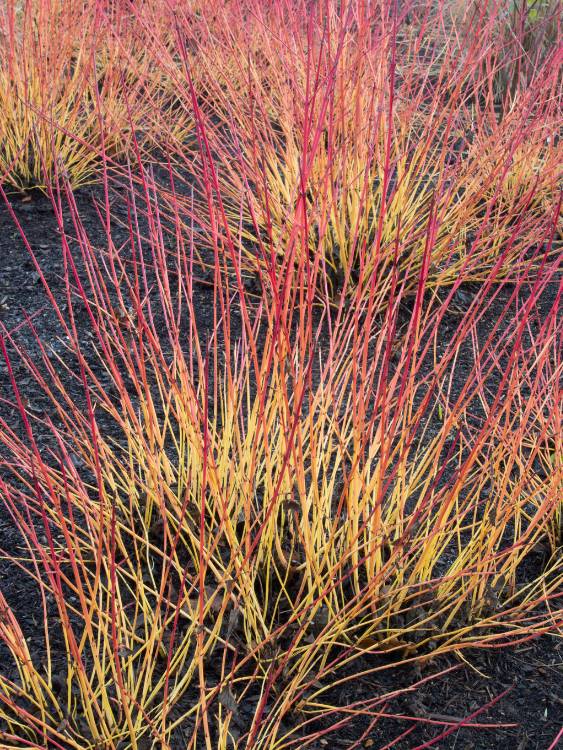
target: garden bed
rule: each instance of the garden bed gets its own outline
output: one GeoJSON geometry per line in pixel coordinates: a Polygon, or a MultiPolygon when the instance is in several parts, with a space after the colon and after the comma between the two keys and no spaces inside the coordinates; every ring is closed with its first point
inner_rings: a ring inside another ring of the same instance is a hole
{"type": "MultiPolygon", "coordinates": [[[[331,690],[333,704],[344,708],[368,693],[399,694],[385,703],[387,712],[404,718],[387,719],[365,737],[362,747],[378,747],[411,730],[395,747],[407,749],[432,740],[454,729],[436,744],[440,748],[495,749],[513,744],[515,748],[547,748],[558,732],[562,717],[561,668],[560,644],[547,635],[503,649],[469,650],[462,661],[454,656],[439,656],[422,670],[417,664],[393,665],[393,658],[383,660],[386,670],[331,690]],[[474,728],[455,726],[499,696],[504,696],[493,707],[471,720],[482,727],[474,728]],[[399,690],[442,670],[453,670],[402,695],[399,690]]],[[[2,324],[32,356],[39,360],[39,344],[57,347],[60,328],[35,266],[5,205],[1,212],[0,255],[2,259],[2,324]]],[[[38,193],[26,195],[11,194],[10,203],[56,299],[64,300],[65,288],[60,236],[50,200],[38,193]]],[[[8,558],[22,555],[22,535],[7,516],[1,522],[2,551],[1,576],[3,594],[17,616],[34,658],[40,663],[45,656],[42,638],[37,636],[42,602],[35,582],[8,558]]],[[[78,212],[93,244],[105,245],[105,233],[97,210],[103,191],[83,189],[76,194],[78,212]]],[[[15,369],[18,385],[32,415],[42,418],[49,416],[49,401],[40,395],[24,367],[15,369]]],[[[310,746],[321,749],[328,742],[336,747],[351,747],[368,725],[364,717],[310,746]]],[[[203,336],[212,329],[213,317],[212,289],[208,282],[197,286],[198,326],[203,336]]],[[[472,286],[463,291],[443,320],[443,330],[452,334],[457,330],[463,304],[470,306],[472,286]]],[[[541,544],[526,560],[523,579],[533,579],[547,560],[547,547],[541,544]]],[[[9,384],[4,377],[1,412],[10,425],[19,424],[18,412],[9,384]]],[[[504,300],[509,296],[508,288],[482,322],[484,331],[492,328],[504,300]]],[[[38,447],[42,452],[52,445],[52,435],[39,426],[36,433],[38,447]]],[[[63,673],[66,655],[62,642],[50,655],[63,673]]],[[[68,381],[69,394],[79,403],[85,402],[81,384],[68,381]]],[[[555,299],[555,285],[550,285],[539,309],[549,310],[555,299]]],[[[365,659],[365,664],[355,663],[350,676],[374,666],[373,660],[365,659]]],[[[468,362],[457,371],[458,389],[471,366],[468,362]]],[[[244,728],[247,717],[244,704],[240,708],[240,727],[244,728]]],[[[86,334],[88,321],[85,315],[79,322],[86,334]]],[[[117,242],[124,230],[117,229],[114,234],[117,242]]]]}

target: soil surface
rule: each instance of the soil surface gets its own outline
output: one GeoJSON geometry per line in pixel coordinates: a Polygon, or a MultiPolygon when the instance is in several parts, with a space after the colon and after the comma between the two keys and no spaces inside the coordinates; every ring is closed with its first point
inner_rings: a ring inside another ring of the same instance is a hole
{"type": "MultiPolygon", "coordinates": [[[[451,657],[437,659],[420,676],[409,664],[376,673],[369,678],[349,680],[331,699],[343,707],[368,694],[383,694],[452,666],[457,667],[441,678],[427,682],[411,693],[389,700],[384,711],[399,717],[424,717],[425,724],[415,723],[409,718],[383,718],[371,729],[360,721],[345,727],[310,748],[382,748],[403,732],[403,739],[393,747],[407,750],[425,743],[443,750],[538,750],[550,747],[563,724],[562,644],[548,635],[510,648],[481,650],[465,653],[466,663],[451,657]],[[474,722],[493,725],[487,728],[458,727],[459,722],[505,691],[505,696],[488,711],[478,716],[474,722]]],[[[6,206],[0,205],[0,325],[13,333],[32,356],[38,355],[39,345],[32,331],[33,326],[39,340],[56,347],[60,329],[35,267],[6,206]]],[[[64,299],[63,262],[60,239],[50,201],[39,194],[24,196],[15,194],[8,196],[17,218],[22,225],[54,295],[59,299],[64,299]]],[[[39,597],[35,583],[7,558],[21,553],[21,539],[8,514],[0,516],[0,589],[19,617],[23,631],[30,640],[30,650],[39,656],[41,638],[36,636],[39,613],[39,597]]],[[[75,194],[82,221],[91,238],[98,236],[102,246],[105,238],[93,200],[100,193],[85,188],[75,194]]],[[[0,413],[17,431],[21,430],[8,381],[6,365],[0,363],[0,413]]],[[[204,282],[195,290],[202,334],[213,322],[212,296],[204,282]]],[[[23,368],[14,361],[19,386],[39,414],[46,406],[23,368]]],[[[443,323],[453,331],[457,328],[459,311],[452,311],[451,318],[443,323]]],[[[529,575],[541,561],[531,559],[529,575]]],[[[69,384],[76,389],[76,399],[82,398],[79,386],[69,384]]],[[[86,325],[86,320],[77,320],[78,325],[86,325]]]]}

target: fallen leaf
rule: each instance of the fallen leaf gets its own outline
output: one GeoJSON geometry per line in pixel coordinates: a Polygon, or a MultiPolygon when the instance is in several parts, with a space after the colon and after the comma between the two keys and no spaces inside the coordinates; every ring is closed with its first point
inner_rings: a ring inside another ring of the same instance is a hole
{"type": "Polygon", "coordinates": [[[238,712],[238,704],[234,695],[230,688],[226,687],[221,690],[218,696],[218,699],[220,703],[226,710],[235,714],[238,712]]]}

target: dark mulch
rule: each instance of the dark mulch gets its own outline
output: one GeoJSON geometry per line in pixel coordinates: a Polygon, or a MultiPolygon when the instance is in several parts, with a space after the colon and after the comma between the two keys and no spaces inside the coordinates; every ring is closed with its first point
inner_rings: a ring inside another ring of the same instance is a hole
{"type": "MultiPolygon", "coordinates": [[[[452,665],[459,666],[453,672],[389,703],[385,708],[389,713],[426,718],[429,723],[418,726],[396,746],[405,750],[436,737],[445,729],[439,722],[456,723],[508,689],[509,693],[488,712],[479,716],[477,722],[511,725],[503,728],[480,729],[458,728],[432,746],[447,750],[494,750],[504,748],[512,750],[540,750],[551,744],[563,722],[562,659],[560,643],[548,636],[507,649],[469,652],[464,654],[471,667],[451,657],[438,659],[420,675],[409,664],[377,673],[363,680],[352,680],[331,697],[344,706],[371,693],[375,695],[388,692],[452,665]]],[[[39,355],[39,349],[25,321],[25,314],[31,320],[41,340],[55,346],[60,330],[43,290],[39,277],[4,204],[0,208],[0,321],[10,331],[15,332],[32,356],[39,355]]],[[[54,294],[61,299],[64,295],[63,266],[59,236],[49,200],[35,194],[29,200],[13,194],[10,199],[54,294]]],[[[40,609],[36,585],[7,559],[0,561],[0,587],[5,597],[18,614],[23,630],[29,637],[31,650],[40,656],[41,640],[36,634],[40,609]]],[[[382,719],[360,746],[378,749],[413,725],[408,719],[382,719]]],[[[83,223],[92,238],[98,237],[103,245],[99,219],[91,200],[96,191],[82,190],[76,196],[83,223]]],[[[359,738],[366,727],[359,721],[320,742],[319,747],[347,748],[359,738]]],[[[8,516],[0,518],[0,548],[7,554],[17,555],[21,549],[21,539],[8,516]]],[[[204,285],[198,285],[196,292],[201,331],[209,330],[213,320],[210,294],[204,285]]],[[[15,361],[15,373],[21,388],[38,411],[46,408],[24,368],[15,361]]],[[[12,400],[4,362],[0,366],[0,398],[12,400]]],[[[0,405],[0,413],[14,425],[18,424],[18,413],[4,400],[0,405]]],[[[451,317],[444,321],[445,330],[456,331],[460,312],[452,311],[451,317]]],[[[533,576],[541,560],[530,560],[529,576],[533,576]]],[[[69,384],[79,401],[82,396],[79,384],[69,384]]],[[[116,228],[116,238],[125,239],[125,231],[116,228]]],[[[87,325],[85,317],[79,324],[87,325]]]]}

